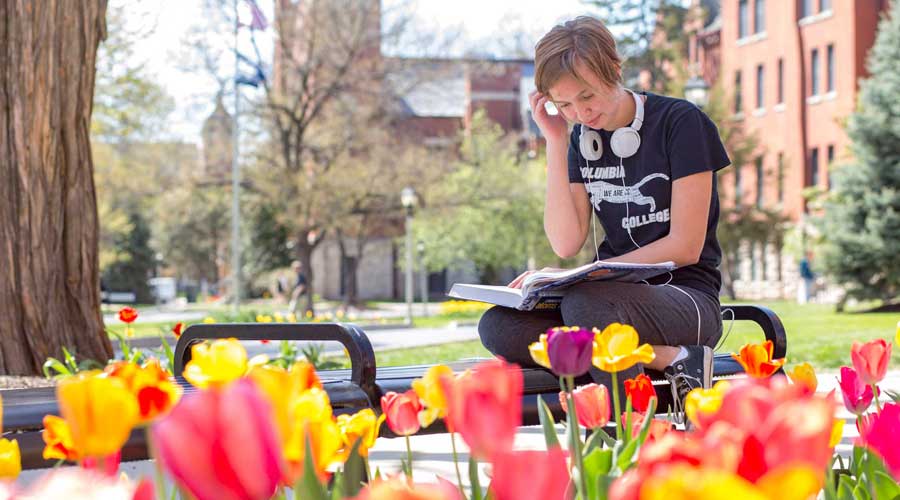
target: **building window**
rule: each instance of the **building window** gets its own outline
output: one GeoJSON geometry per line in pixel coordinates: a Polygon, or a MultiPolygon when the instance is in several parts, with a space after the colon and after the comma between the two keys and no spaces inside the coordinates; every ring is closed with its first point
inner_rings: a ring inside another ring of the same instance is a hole
{"type": "Polygon", "coordinates": [[[783,203],[784,199],[784,157],[783,152],[779,152],[777,158],[777,198],[779,203],[783,203]]]}
{"type": "Polygon", "coordinates": [[[820,12],[824,12],[831,11],[832,7],[832,1],[830,0],[820,0],[820,12]]]}
{"type": "Polygon", "coordinates": [[[784,102],[784,63],[783,58],[779,58],[777,68],[777,104],[780,104],[784,102]]]}
{"type": "Polygon", "coordinates": [[[831,190],[832,186],[832,168],[834,160],[834,156],[835,150],[833,144],[827,146],[827,171],[826,173],[827,177],[826,181],[828,190],[831,190]]]}
{"type": "Polygon", "coordinates": [[[741,77],[741,72],[736,70],[735,77],[735,82],[734,109],[734,113],[737,114],[741,113],[742,109],[742,100],[741,77]]]}
{"type": "Polygon", "coordinates": [[[754,33],[761,33],[765,31],[765,0],[754,0],[754,33]]]}
{"type": "Polygon", "coordinates": [[[742,199],[741,173],[741,169],[739,166],[735,166],[734,173],[734,180],[735,202],[735,206],[740,206],[742,199]]]}
{"type": "Polygon", "coordinates": [[[802,18],[807,17],[813,14],[813,0],[801,0],[801,13],[800,17],[802,18]]]}
{"type": "Polygon", "coordinates": [[[812,148],[810,152],[809,161],[809,179],[808,186],[818,186],[819,180],[819,167],[818,163],[819,159],[818,155],[819,153],[818,148],[812,148]]]}
{"type": "Polygon", "coordinates": [[[818,49],[812,49],[811,56],[811,73],[810,77],[811,85],[811,95],[815,96],[819,94],[819,57],[818,49]]]}
{"type": "Polygon", "coordinates": [[[756,69],[756,108],[760,109],[764,107],[764,68],[762,64],[759,64],[756,69]]]}
{"type": "Polygon", "coordinates": [[[826,92],[833,92],[835,89],[835,78],[834,55],[834,44],[828,44],[826,52],[826,92]]]}
{"type": "Polygon", "coordinates": [[[756,179],[756,204],[757,208],[762,208],[764,201],[764,179],[763,156],[758,156],[755,161],[756,179]]]}
{"type": "Polygon", "coordinates": [[[745,38],[749,33],[748,4],[748,0],[739,0],[739,9],[738,13],[739,17],[738,22],[739,34],[739,38],[745,38]]]}

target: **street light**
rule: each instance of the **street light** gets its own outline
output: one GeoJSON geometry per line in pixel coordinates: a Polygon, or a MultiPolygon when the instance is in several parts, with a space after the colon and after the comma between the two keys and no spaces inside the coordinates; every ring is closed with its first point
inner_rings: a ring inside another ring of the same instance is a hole
{"type": "Polygon", "coordinates": [[[420,284],[423,306],[423,315],[428,318],[428,273],[425,264],[424,257],[425,245],[423,241],[418,241],[417,246],[418,258],[420,270],[420,284]]]}
{"type": "Polygon", "coordinates": [[[684,91],[685,99],[701,108],[705,107],[708,103],[708,95],[709,87],[703,79],[697,76],[693,76],[686,82],[684,91]]]}
{"type": "Polygon", "coordinates": [[[416,194],[412,187],[406,186],[401,191],[401,203],[405,210],[406,263],[405,290],[405,297],[407,305],[407,311],[406,324],[412,325],[413,276],[413,258],[412,223],[413,211],[416,200],[416,194]]]}

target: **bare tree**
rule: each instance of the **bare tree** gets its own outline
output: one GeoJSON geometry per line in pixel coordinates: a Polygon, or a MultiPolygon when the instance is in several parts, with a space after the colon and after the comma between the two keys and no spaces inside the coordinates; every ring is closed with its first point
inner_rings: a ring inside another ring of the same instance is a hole
{"type": "Polygon", "coordinates": [[[82,356],[105,361],[113,352],[104,330],[100,307],[98,263],[98,222],[91,147],[89,138],[98,43],[106,37],[106,0],[85,0],[81,2],[0,2],[0,115],[0,242],[0,353],[0,372],[8,374],[38,374],[47,357],[60,356],[64,345],[82,356]]]}

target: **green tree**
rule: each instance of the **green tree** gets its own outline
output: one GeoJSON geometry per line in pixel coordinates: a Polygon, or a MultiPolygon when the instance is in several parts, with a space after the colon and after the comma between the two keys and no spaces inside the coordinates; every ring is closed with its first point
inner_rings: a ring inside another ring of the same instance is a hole
{"type": "Polygon", "coordinates": [[[101,281],[108,290],[119,291],[133,291],[136,295],[136,300],[140,303],[151,303],[153,299],[147,281],[156,267],[155,252],[150,246],[150,229],[145,218],[138,212],[133,212],[128,215],[127,229],[118,234],[115,243],[115,260],[103,270],[101,281]]]}
{"type": "Polygon", "coordinates": [[[896,302],[900,293],[900,98],[900,67],[896,64],[900,57],[900,1],[894,0],[889,15],[881,20],[876,40],[868,59],[868,67],[871,77],[861,82],[857,110],[849,119],[848,133],[852,141],[853,161],[833,172],[833,190],[825,202],[824,229],[824,260],[826,272],[847,291],[848,296],[859,299],[880,299],[886,302],[896,302]]]}

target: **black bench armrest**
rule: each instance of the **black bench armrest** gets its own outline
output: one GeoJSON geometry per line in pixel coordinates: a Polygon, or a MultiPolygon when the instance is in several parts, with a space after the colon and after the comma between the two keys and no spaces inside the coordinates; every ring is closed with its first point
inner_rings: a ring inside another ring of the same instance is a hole
{"type": "Polygon", "coordinates": [[[350,380],[366,393],[371,402],[378,402],[378,391],[375,383],[376,375],[376,361],[373,348],[367,336],[359,327],[349,324],[323,323],[265,323],[219,324],[192,324],[179,338],[175,349],[173,370],[176,378],[181,377],[185,366],[190,359],[192,345],[205,340],[234,338],[244,340],[335,341],[341,343],[348,351],[351,362],[350,380]]]}
{"type": "Polygon", "coordinates": [[[781,321],[771,309],[762,306],[752,305],[722,305],[721,309],[723,317],[723,323],[729,320],[729,310],[733,312],[735,321],[744,320],[752,321],[758,324],[762,329],[767,340],[771,340],[774,346],[773,353],[773,359],[778,359],[786,357],[787,343],[785,330],[781,321]]]}

